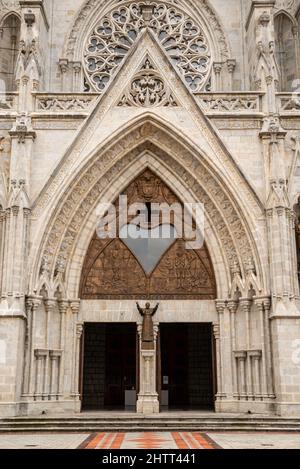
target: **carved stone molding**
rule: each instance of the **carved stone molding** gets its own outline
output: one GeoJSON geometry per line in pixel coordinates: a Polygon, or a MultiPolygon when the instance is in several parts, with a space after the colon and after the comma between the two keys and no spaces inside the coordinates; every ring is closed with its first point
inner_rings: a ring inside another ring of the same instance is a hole
{"type": "Polygon", "coordinates": [[[226,93],[222,93],[214,94],[208,93],[210,94],[198,94],[197,98],[201,106],[206,113],[221,114],[231,113],[235,115],[237,114],[254,114],[262,112],[261,105],[261,99],[259,94],[226,93]]]}
{"type": "Polygon", "coordinates": [[[217,233],[229,263],[241,257],[246,262],[252,250],[242,219],[218,180],[207,169],[200,160],[191,156],[187,149],[160,129],[149,124],[126,135],[118,142],[100,155],[81,172],[81,176],[71,184],[67,193],[50,225],[46,230],[48,234],[44,241],[44,257],[48,257],[54,265],[53,253],[58,252],[58,258],[66,263],[69,257],[83,222],[95,205],[100,195],[107,190],[107,181],[112,181],[142,153],[147,149],[168,166],[172,168],[182,182],[188,185],[198,200],[205,204],[206,212],[217,233]],[[65,220],[69,220],[67,226],[65,220]]]}
{"type": "Polygon", "coordinates": [[[58,113],[80,112],[89,111],[94,102],[98,95],[96,94],[86,95],[88,94],[57,94],[53,95],[49,94],[35,94],[35,107],[37,112],[60,112],[58,113]]]}
{"type": "Polygon", "coordinates": [[[127,89],[118,104],[118,106],[152,107],[161,106],[176,106],[178,105],[168,86],[149,58],[147,57],[144,61],[139,71],[135,75],[127,89]]]}

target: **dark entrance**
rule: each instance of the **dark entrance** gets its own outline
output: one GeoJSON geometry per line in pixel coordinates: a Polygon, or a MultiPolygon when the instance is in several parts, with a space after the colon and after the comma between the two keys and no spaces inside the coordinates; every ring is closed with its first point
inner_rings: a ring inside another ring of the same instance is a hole
{"type": "Polygon", "coordinates": [[[86,323],[84,331],[84,348],[82,408],[86,410],[116,409],[125,407],[125,392],[131,403],[134,399],[134,392],[136,389],[136,324],[123,324],[108,323],[104,324],[92,323],[86,323]]]}
{"type": "Polygon", "coordinates": [[[160,324],[160,331],[161,376],[161,403],[166,405],[170,408],[177,409],[214,409],[213,351],[212,334],[212,328],[211,324],[181,324],[160,324]]]}

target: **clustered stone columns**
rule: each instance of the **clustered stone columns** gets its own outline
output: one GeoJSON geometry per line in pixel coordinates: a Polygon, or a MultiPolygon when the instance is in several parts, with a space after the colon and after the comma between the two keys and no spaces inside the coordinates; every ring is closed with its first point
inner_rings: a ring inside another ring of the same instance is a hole
{"type": "Polygon", "coordinates": [[[270,334],[270,323],[269,319],[270,303],[269,297],[241,298],[237,300],[217,300],[216,305],[219,321],[213,325],[215,344],[217,379],[216,411],[249,411],[253,412],[266,411],[274,400],[270,334]]]}
{"type": "Polygon", "coordinates": [[[138,325],[139,345],[140,376],[140,388],[137,403],[137,413],[146,414],[152,414],[159,413],[159,402],[157,390],[156,375],[156,362],[157,346],[158,324],[154,324],[154,350],[142,350],[142,326],[138,325]]]}
{"type": "Polygon", "coordinates": [[[21,398],[24,413],[28,410],[33,412],[48,411],[47,402],[63,403],[64,408],[67,404],[71,410],[80,411],[79,377],[80,349],[83,326],[79,320],[80,300],[69,300],[62,298],[37,296],[31,295],[26,298],[26,316],[27,322],[25,344],[25,360],[23,384],[23,390],[21,398]]]}

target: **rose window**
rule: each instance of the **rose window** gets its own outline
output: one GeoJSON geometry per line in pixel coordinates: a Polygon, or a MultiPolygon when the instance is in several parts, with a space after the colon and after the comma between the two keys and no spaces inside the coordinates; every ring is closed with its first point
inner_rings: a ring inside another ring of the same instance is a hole
{"type": "Polygon", "coordinates": [[[146,6],[143,2],[126,2],[121,6],[111,11],[101,19],[90,36],[84,52],[85,71],[86,75],[85,80],[86,90],[96,90],[100,93],[104,91],[143,29],[147,27],[151,29],[177,69],[183,77],[188,87],[194,92],[209,90],[212,61],[208,42],[201,27],[185,13],[166,3],[149,2],[146,6]]]}

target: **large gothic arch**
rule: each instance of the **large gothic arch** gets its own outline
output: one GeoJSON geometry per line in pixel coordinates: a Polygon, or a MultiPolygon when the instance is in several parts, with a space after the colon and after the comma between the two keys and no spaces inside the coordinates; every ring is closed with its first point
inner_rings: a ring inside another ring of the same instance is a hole
{"type": "MultiPolygon", "coordinates": [[[[145,116],[127,132],[123,129],[122,138],[116,139],[114,135],[107,147],[97,150],[87,163],[74,174],[66,191],[61,196],[58,189],[53,194],[53,204],[46,226],[43,237],[35,243],[38,248],[32,255],[33,265],[30,289],[35,292],[43,282],[49,284],[49,290],[61,280],[69,297],[77,297],[79,289],[80,274],[87,249],[95,229],[95,208],[101,200],[113,202],[123,188],[130,183],[143,167],[149,167],[171,186],[182,202],[201,202],[205,204],[207,221],[206,236],[208,247],[216,273],[218,296],[228,297],[232,282],[232,265],[236,276],[238,271],[241,286],[247,284],[246,278],[249,273],[254,280],[257,293],[261,294],[264,289],[264,279],[262,261],[258,253],[263,247],[259,246],[259,239],[255,239],[254,220],[245,212],[224,180],[200,155],[196,156],[183,144],[182,139],[176,138],[159,125],[155,120],[145,116]]],[[[37,214],[42,208],[43,193],[36,205],[37,214]]],[[[259,212],[259,204],[255,208],[259,212]]],[[[250,214],[252,206],[248,207],[250,214]]]]}

